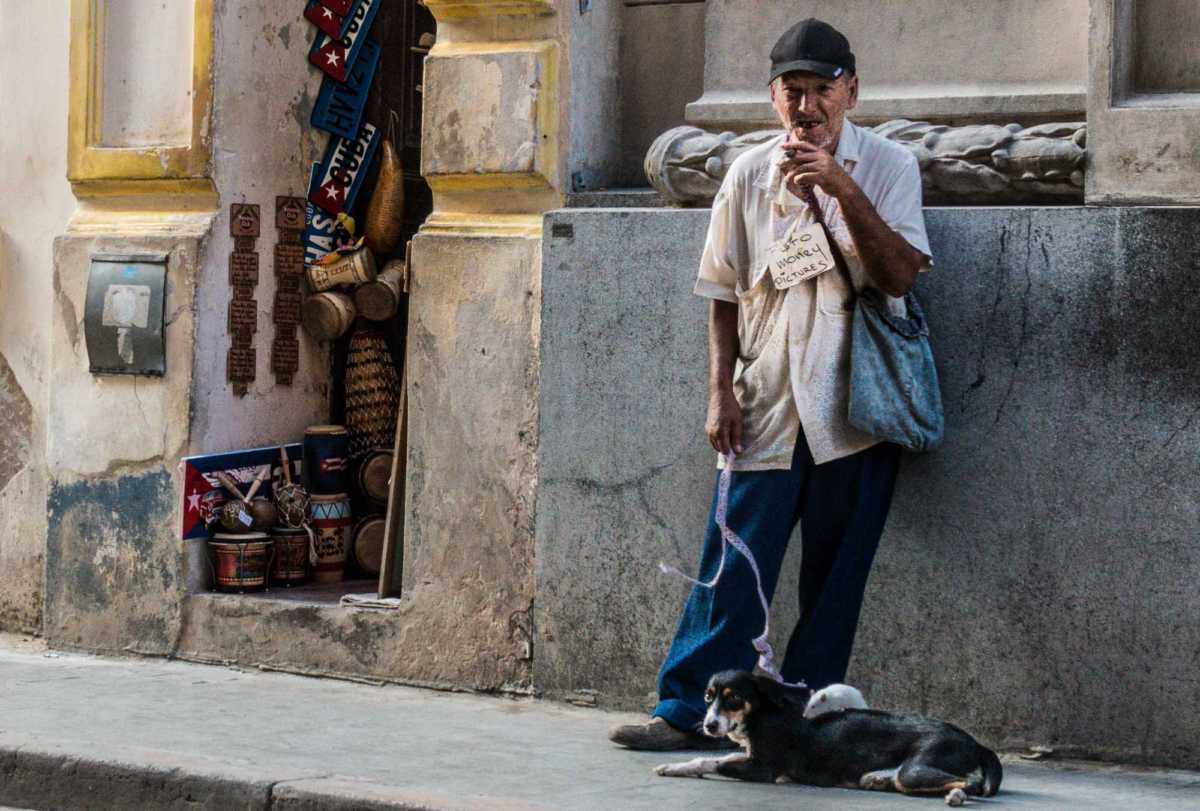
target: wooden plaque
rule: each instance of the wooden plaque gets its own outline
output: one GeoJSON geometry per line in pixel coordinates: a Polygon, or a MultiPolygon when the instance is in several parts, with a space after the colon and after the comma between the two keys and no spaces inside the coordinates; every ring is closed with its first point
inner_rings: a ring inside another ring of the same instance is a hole
{"type": "Polygon", "coordinates": [[[255,204],[243,204],[233,203],[231,207],[230,221],[231,237],[258,237],[260,233],[260,217],[259,206],[255,204]]]}
{"type": "Polygon", "coordinates": [[[252,288],[258,284],[259,276],[259,258],[257,253],[231,253],[229,267],[229,277],[231,286],[238,287],[252,288]]]}
{"type": "Polygon", "coordinates": [[[305,226],[306,202],[304,198],[287,196],[276,196],[276,228],[290,230],[299,232],[303,230],[305,226]]]}
{"type": "Polygon", "coordinates": [[[229,317],[229,329],[230,333],[239,332],[244,332],[252,334],[257,331],[257,301],[252,298],[244,298],[236,295],[230,300],[228,309],[229,317]]]}

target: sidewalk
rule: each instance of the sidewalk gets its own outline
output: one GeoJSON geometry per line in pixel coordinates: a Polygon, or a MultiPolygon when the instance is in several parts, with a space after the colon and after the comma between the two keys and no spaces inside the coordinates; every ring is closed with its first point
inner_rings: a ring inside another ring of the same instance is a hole
{"type": "MultiPolygon", "coordinates": [[[[618,750],[604,739],[608,726],[632,716],[542,702],[369,685],[158,660],[107,659],[46,651],[39,645],[0,635],[0,806],[40,809],[396,809],[528,811],[535,809],[609,809],[662,811],[712,809],[944,809],[939,800],[784,785],[751,785],[716,779],[668,779],[651,775],[651,766],[675,757],[618,750]]],[[[1008,760],[1001,794],[977,807],[1057,809],[1193,811],[1200,807],[1200,773],[1139,770],[1080,764],[1051,766],[1008,760]]]]}

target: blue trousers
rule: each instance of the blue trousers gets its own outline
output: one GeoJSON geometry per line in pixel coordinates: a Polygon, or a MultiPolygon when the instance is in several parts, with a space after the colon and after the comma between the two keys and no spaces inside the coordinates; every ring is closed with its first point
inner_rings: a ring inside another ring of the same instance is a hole
{"type": "MultiPolygon", "coordinates": [[[[766,599],[772,599],[789,539],[797,522],[801,524],[802,557],[799,580],[800,618],[790,637],[779,671],[787,682],[805,681],[812,690],[845,680],[867,579],[890,506],[900,455],[898,445],[883,443],[853,455],[815,466],[802,433],[798,439],[791,469],[732,473],[727,522],[752,551],[761,572],[766,599]]],[[[764,618],[750,565],[729,545],[722,579],[714,589],[692,588],[658,679],[659,701],[653,712],[679,729],[698,730],[705,711],[703,694],[711,674],[728,669],[752,669],[758,658],[751,641],[762,632],[764,618]]],[[[721,536],[715,521],[716,487],[701,559],[699,580],[710,581],[720,564],[721,536]]]]}

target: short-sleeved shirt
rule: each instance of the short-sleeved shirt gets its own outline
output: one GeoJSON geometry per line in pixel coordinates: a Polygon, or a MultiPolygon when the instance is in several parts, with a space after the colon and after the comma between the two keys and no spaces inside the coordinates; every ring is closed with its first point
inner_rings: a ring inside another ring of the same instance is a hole
{"type": "MultiPolygon", "coordinates": [[[[806,204],[787,190],[777,164],[783,157],[783,134],[740,155],[730,167],[712,206],[710,225],[694,293],[738,304],[739,358],[734,371],[734,391],[743,413],[743,450],[734,463],[735,470],[789,469],[801,425],[815,464],[848,456],[876,444],[879,440],[850,426],[847,420],[851,313],[842,309],[848,293],[842,274],[833,270],[784,290],[777,290],[767,269],[767,249],[795,226],[815,221],[806,204]]],[[[923,219],[921,177],[916,158],[903,147],[846,120],[834,156],[874,206],[881,218],[927,258],[922,270],[929,269],[931,255],[923,219]]],[[[868,279],[836,200],[817,188],[816,195],[826,222],[845,257],[855,288],[860,289],[868,279]]],[[[904,315],[903,298],[889,299],[893,312],[904,315]]]]}

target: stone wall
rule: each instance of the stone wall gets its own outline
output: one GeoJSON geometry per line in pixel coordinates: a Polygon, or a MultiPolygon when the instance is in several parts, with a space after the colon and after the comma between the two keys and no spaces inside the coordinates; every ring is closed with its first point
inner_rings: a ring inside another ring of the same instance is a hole
{"type": "Polygon", "coordinates": [[[0,107],[9,111],[0,145],[0,243],[0,630],[36,631],[41,626],[46,534],[45,448],[49,353],[49,330],[56,308],[52,266],[53,237],[62,230],[75,205],[66,176],[67,98],[67,4],[18,4],[4,11],[13,31],[22,31],[0,53],[0,107]],[[13,80],[20,76],[38,76],[37,82],[13,80]]]}
{"type": "MultiPolygon", "coordinates": [[[[951,208],[926,211],[937,267],[917,285],[931,320],[947,410],[947,444],[932,455],[907,457],[868,594],[851,678],[877,706],[921,711],[952,720],[1000,747],[1046,744],[1063,751],[1191,767],[1200,766],[1194,731],[1200,723],[1192,654],[1200,643],[1199,553],[1195,543],[1200,507],[1195,492],[1200,364],[1185,335],[1200,313],[1191,289],[1200,215],[1195,209],[951,208]]],[[[565,210],[548,215],[544,257],[540,471],[536,544],[537,586],[535,684],[555,696],[595,689],[603,705],[644,706],[687,588],[656,570],[659,559],[694,567],[715,471],[702,432],[704,401],[704,304],[690,293],[707,219],[705,210],[565,210]]],[[[788,560],[773,623],[778,637],[794,622],[795,553],[788,560]]]]}

